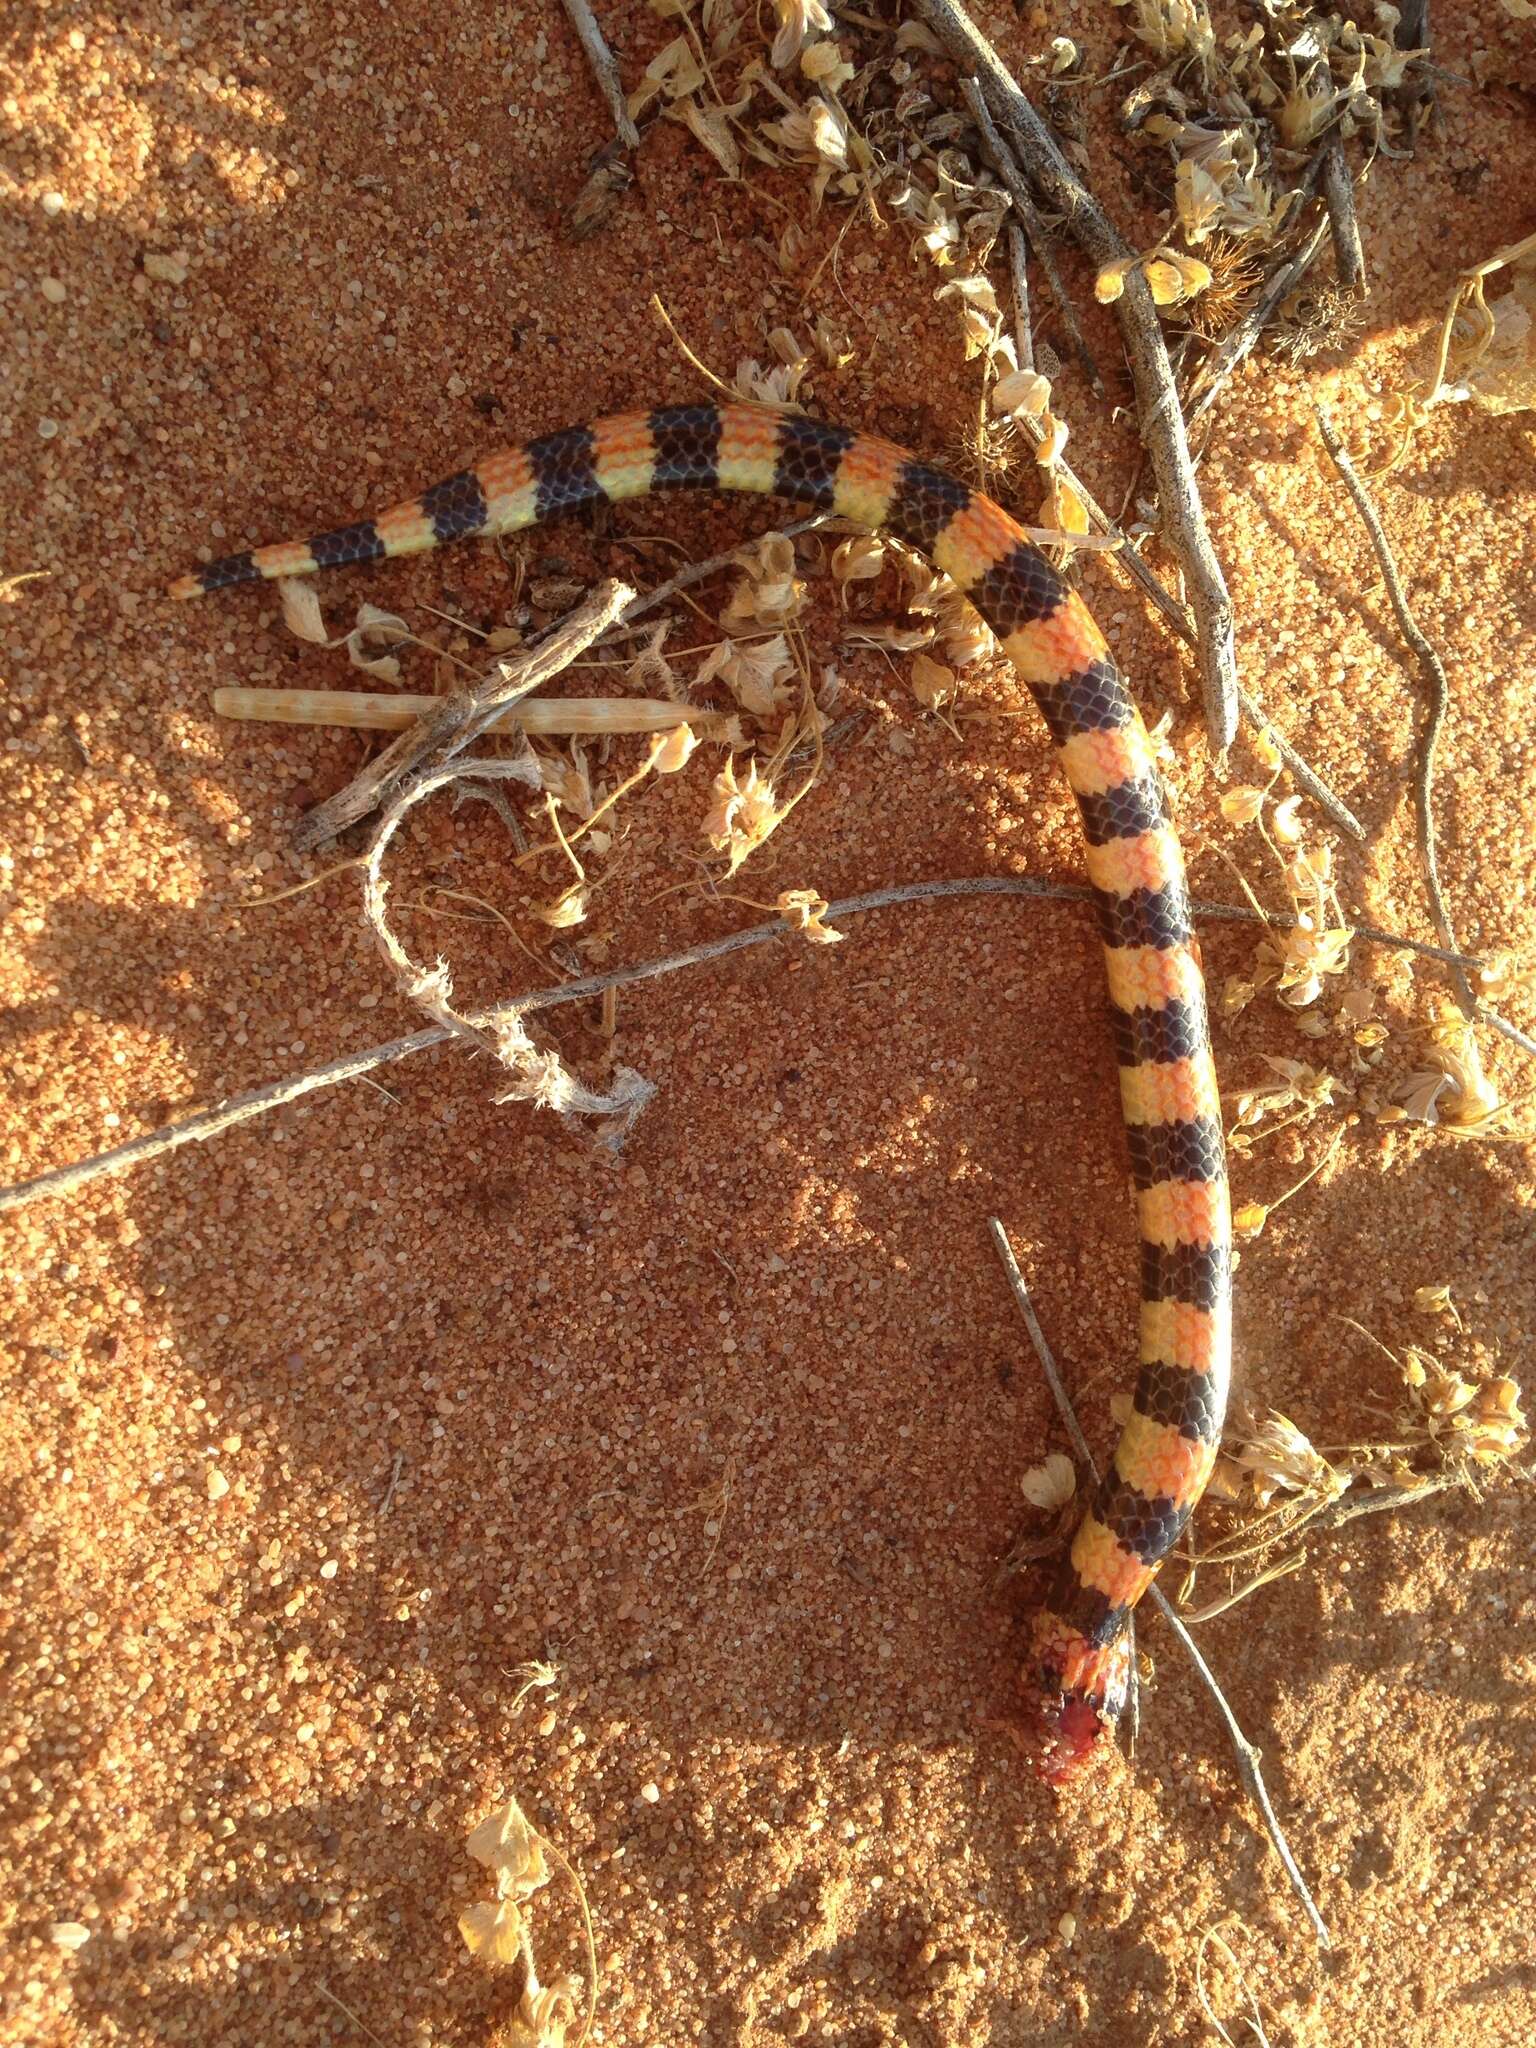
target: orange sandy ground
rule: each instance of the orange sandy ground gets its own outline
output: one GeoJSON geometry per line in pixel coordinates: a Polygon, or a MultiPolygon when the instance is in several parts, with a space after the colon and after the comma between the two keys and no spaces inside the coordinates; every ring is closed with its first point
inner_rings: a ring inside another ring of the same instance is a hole
{"type": "MultiPolygon", "coordinates": [[[[4,2040],[483,2042],[509,1990],[463,1953],[454,1917],[485,1889],[463,1834],[508,1789],[582,1870],[598,1932],[601,2042],[1179,2043],[1208,2039],[1193,1996],[1199,1936],[1223,1928],[1281,2044],[1517,2043],[1536,2026],[1530,1865],[1536,1610],[1518,1490],[1359,1524],[1294,1577],[1204,1629],[1337,1940],[1320,1959],[1253,1824],[1208,1700],[1155,1624],[1141,1754],[1063,1800],[1033,1782],[1009,1736],[1022,1600],[992,1587],[1022,1509],[1019,1473],[1061,1439],[984,1234],[990,1211],[1009,1222],[1095,1439],[1132,1361],[1136,1268],[1095,941],[1078,909],[979,901],[867,917],[829,952],[770,950],[624,997],[611,1049],[593,1013],[561,1013],[547,1035],[584,1074],[629,1062],[662,1091],[616,1167],[528,1108],[496,1106],[485,1066],[439,1053],[5,1224],[4,2040]],[[515,1714],[515,1667],[548,1652],[562,1681],[515,1714]]],[[[195,558],[383,505],[499,441],[699,388],[645,310],[656,287],[701,351],[726,370],[802,307],[767,250],[803,184],[726,186],[680,127],[657,124],[607,231],[573,247],[560,221],[606,121],[558,12],[482,4],[451,9],[54,10],[12,22],[3,215],[5,571],[47,571],[4,611],[8,1179],[93,1151],[210,1099],[413,1027],[357,917],[355,875],[269,909],[252,901],[320,868],[286,851],[299,809],[352,772],[357,739],[215,722],[211,685],[349,682],[342,658],[299,647],[263,592],[173,610],[160,589],[195,558]],[[144,276],[144,254],[180,250],[184,284],[144,276]]],[[[1457,267],[1532,226],[1531,33],[1488,4],[1438,12],[1444,66],[1488,85],[1445,88],[1446,133],[1409,164],[1379,162],[1362,204],[1375,295],[1360,347],[1298,373],[1265,361],[1230,390],[1202,479],[1238,606],[1243,672],[1370,826],[1369,848],[1340,850],[1348,906],[1428,936],[1406,781],[1420,705],[1354,514],[1320,469],[1308,404],[1321,393],[1344,422],[1422,369],[1457,267]]],[[[1239,1388],[1329,1441],[1381,1427],[1392,1370],[1337,1320],[1350,1312],[1391,1344],[1431,1339],[1412,1290],[1449,1280],[1487,1363],[1521,1373],[1536,1302],[1530,1151],[1385,1131],[1368,1119],[1242,1262],[1239,1388]]],[[[1446,884],[1472,948],[1536,941],[1531,422],[1445,409],[1381,497],[1420,617],[1454,678],[1440,802],[1446,884]]],[[[1076,830],[1031,716],[969,725],[959,745],[871,660],[844,664],[876,712],[738,886],[752,897],[999,869],[1076,874],[1076,830]]],[[[815,387],[826,413],[947,454],[976,387],[904,234],[854,230],[811,302],[850,327],[858,359],[815,387]]],[[[635,804],[580,959],[640,960],[756,916],[688,893],[713,756],[635,804]]],[[[1149,708],[1171,705],[1199,889],[1234,895],[1218,843],[1263,878],[1253,841],[1221,823],[1182,654],[1100,558],[1083,583],[1149,708]]],[[[671,502],[531,538],[529,563],[660,576],[674,556],[619,537],[667,533],[695,553],[761,526],[762,508],[671,502]]],[[[421,819],[399,881],[475,888],[520,922],[560,873],[515,874],[489,811],[421,819]]],[[[333,621],[362,599],[496,620],[512,587],[488,548],[325,580],[333,621]]],[[[499,926],[408,916],[416,950],[449,949],[470,998],[540,978],[499,926]]],[[[1217,1041],[1228,1088],[1261,1078],[1264,1051],[1346,1063],[1261,1000],[1217,1041]]],[[[1080,466],[1118,504],[1135,444],[1068,372],[1060,386],[1080,466]]],[[[1427,1016],[1435,977],[1362,947],[1355,971],[1401,1025],[1427,1016]]],[[[1319,1152],[1312,1132],[1239,1164],[1237,1199],[1273,1197],[1319,1152]]],[[[1061,30],[1106,58],[1117,22],[1061,4],[1004,45],[1019,59],[1061,30]]],[[[557,1879],[535,1918],[544,1974],[580,1961],[569,1887],[557,1879]]],[[[601,9],[630,77],[672,29],[634,6],[601,9]]],[[[1221,927],[1208,940],[1216,978],[1246,966],[1252,939],[1221,927]]],[[[1491,1063],[1507,1095],[1531,1087],[1531,1066],[1501,1047],[1491,1063]]],[[[1136,205],[1107,151],[1101,190],[1126,220],[1136,205]]]]}

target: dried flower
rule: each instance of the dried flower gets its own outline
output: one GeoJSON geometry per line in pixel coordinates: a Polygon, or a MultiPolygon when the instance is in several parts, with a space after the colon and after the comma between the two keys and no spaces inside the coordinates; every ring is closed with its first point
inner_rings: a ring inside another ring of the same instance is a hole
{"type": "Polygon", "coordinates": [[[662,48],[646,67],[639,86],[628,96],[627,107],[632,118],[636,118],[659,96],[673,102],[705,86],[706,79],[686,35],[679,35],[662,48]]]}
{"type": "Polygon", "coordinates": [[[802,76],[821,87],[823,91],[836,94],[855,77],[854,68],[844,57],[838,45],[830,40],[811,45],[801,52],[800,69],[802,76]]]}
{"type": "Polygon", "coordinates": [[[1430,1033],[1427,1052],[1429,1068],[1413,1073],[1398,1095],[1405,1116],[1446,1130],[1454,1135],[1484,1136],[1497,1126],[1503,1115],[1503,1107],[1496,1089],[1483,1072],[1472,1024],[1453,1008],[1447,1007],[1430,1033]]]}
{"type": "Polygon", "coordinates": [[[1238,786],[1222,794],[1219,800],[1219,807],[1224,818],[1230,823],[1241,826],[1252,824],[1261,816],[1267,791],[1257,786],[1238,786]]]}
{"type": "Polygon", "coordinates": [[[472,1953],[496,1966],[515,1962],[522,1949],[524,1937],[523,1907],[531,1894],[549,1881],[542,1843],[530,1828],[516,1800],[511,1798],[471,1832],[467,1844],[470,1854],[493,1871],[496,1879],[496,1899],[478,1903],[459,1916],[459,1932],[472,1953]]]}
{"type": "Polygon", "coordinates": [[[770,62],[775,69],[783,70],[800,54],[804,46],[813,36],[830,32],[833,22],[822,0],[771,0],[779,27],[770,51],[770,62]]]}
{"type": "Polygon", "coordinates": [[[1142,269],[1155,304],[1161,307],[1174,306],[1196,297],[1211,284],[1212,274],[1208,266],[1198,259],[1166,249],[1144,260],[1142,269]]]}
{"type": "Polygon", "coordinates": [[[775,908],[792,928],[801,932],[813,943],[825,945],[840,943],[845,937],[844,933],[826,925],[823,920],[828,908],[827,900],[813,889],[781,891],[775,902],[775,908]]]}
{"type": "Polygon", "coordinates": [[[1112,304],[1122,296],[1127,278],[1135,267],[1138,260],[1134,255],[1121,259],[1117,259],[1100,269],[1095,278],[1095,298],[1102,304],[1112,304]]]}
{"type": "Polygon", "coordinates": [[[833,576],[840,585],[878,578],[885,566],[886,550],[884,542],[876,534],[857,534],[842,541],[834,551],[831,562],[833,576]]]}
{"type": "Polygon", "coordinates": [[[749,716],[765,723],[779,714],[788,705],[790,693],[787,687],[797,673],[785,636],[779,632],[759,641],[724,640],[709,656],[698,672],[696,683],[701,687],[718,676],[731,690],[740,708],[749,716]]]}
{"type": "Polygon", "coordinates": [[[588,893],[585,885],[578,881],[551,903],[531,906],[532,915],[554,929],[566,929],[584,922],[587,914],[588,893]]]}
{"type": "Polygon", "coordinates": [[[798,618],[805,605],[805,587],[798,575],[793,542],[782,533],[768,533],[736,557],[743,574],[723,614],[725,624],[758,626],[774,629],[783,627],[798,618]]]}
{"type": "Polygon", "coordinates": [[[911,671],[911,683],[914,696],[926,709],[937,710],[952,702],[958,692],[958,683],[953,671],[920,652],[914,656],[911,671]]]}
{"type": "Polygon", "coordinates": [[[1467,1412],[1469,1454],[1479,1463],[1492,1464],[1512,1458],[1524,1446],[1528,1433],[1520,1401],[1520,1390],[1514,1381],[1502,1377],[1481,1383],[1467,1412]]]}
{"type": "Polygon", "coordinates": [[[1264,1506],[1279,1492],[1316,1495],[1327,1501],[1338,1498],[1349,1486],[1348,1476],[1334,1468],[1315,1448],[1308,1437],[1284,1415],[1274,1410],[1263,1422],[1245,1432],[1244,1439],[1234,1449],[1229,1443],[1227,1455],[1231,1463],[1248,1474],[1257,1505],[1264,1506]]]}
{"type": "Polygon", "coordinates": [[[779,806],[771,784],[760,772],[755,758],[749,761],[745,777],[738,782],[734,759],[728,759],[713,783],[711,805],[704,823],[705,834],[715,850],[729,854],[727,872],[733,875],[749,855],[766,840],[788,814],[789,805],[779,806]]]}
{"type": "Polygon", "coordinates": [[[1299,814],[1302,800],[1298,794],[1283,799],[1276,807],[1272,819],[1272,830],[1276,839],[1288,844],[1298,844],[1302,836],[1299,814]]]}
{"type": "Polygon", "coordinates": [[[990,394],[990,404],[996,413],[1039,420],[1050,404],[1051,381],[1034,370],[1015,370],[998,379],[990,394]]]}

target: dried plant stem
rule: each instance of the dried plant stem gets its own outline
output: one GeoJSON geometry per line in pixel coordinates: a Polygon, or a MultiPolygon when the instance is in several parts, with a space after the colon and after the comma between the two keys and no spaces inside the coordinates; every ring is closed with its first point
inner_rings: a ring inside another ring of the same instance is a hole
{"type": "Polygon", "coordinates": [[[367,2040],[376,2044],[376,2048],[386,2048],[386,2044],[380,2038],[355,2012],[322,1981],[317,1981],[316,1987],[327,2000],[350,2021],[367,2040]]]}
{"type": "MultiPolygon", "coordinates": [[[[1211,1669],[1156,1583],[1147,1590],[1214,1700],[1231,1739],[1240,1777],[1260,1812],[1264,1827],[1323,1949],[1332,1947],[1328,1931],[1297,1865],[1271,1803],[1261,1771],[1261,1753],[1247,1738],[1211,1669]]],[[[989,1218],[989,1227],[1054,1400],[1070,1438],[1097,1484],[1100,1477],[1034,1308],[1016,1258],[999,1218],[989,1218]]]]}
{"type": "Polygon", "coordinates": [[[372,812],[415,775],[446,763],[492,726],[504,710],[567,668],[634,599],[635,593],[626,585],[610,580],[598,586],[533,645],[500,659],[484,681],[437,701],[431,714],[398,737],[344,788],[306,813],[294,835],[295,849],[306,852],[372,812]]]}
{"type": "Polygon", "coordinates": [[[586,0],[560,0],[582,48],[613,120],[617,136],[626,150],[638,148],[640,136],[628,109],[616,61],[586,0]]]}
{"type": "Polygon", "coordinates": [[[1364,294],[1366,287],[1365,266],[1355,202],[1354,183],[1342,143],[1336,137],[1323,152],[1322,186],[1334,248],[1335,267],[1339,286],[1347,292],[1364,294]]]}
{"type": "MultiPolygon", "coordinates": [[[[1239,710],[1233,609],[1204,519],[1173,373],[1156,307],[1143,277],[1133,270],[1115,304],[1136,388],[1141,433],[1155,472],[1166,535],[1191,593],[1198,634],[1196,656],[1209,739],[1215,753],[1224,754],[1235,736],[1239,710]]],[[[1064,216],[1071,233],[1098,269],[1134,254],[1060,150],[1040,116],[957,0],[915,0],[916,10],[963,73],[977,75],[989,109],[1026,175],[1049,203],[1064,216]]]]}
{"type": "Polygon", "coordinates": [[[1020,371],[1033,371],[1035,367],[1033,332],[1028,279],[1028,240],[1016,222],[1008,222],[1006,236],[1009,255],[1014,307],[1014,341],[1020,371]]]}
{"type": "MultiPolygon", "coordinates": [[[[673,596],[722,570],[738,564],[755,544],[749,540],[704,561],[688,564],[671,578],[651,591],[634,598],[621,612],[618,623],[600,636],[593,644],[600,649],[634,637],[637,621],[669,601],[673,596]]],[[[834,516],[825,510],[768,530],[791,539],[825,524],[834,516]]]]}
{"type": "MultiPolygon", "coordinates": [[[[431,715],[444,701],[437,695],[228,687],[213,692],[214,713],[232,720],[398,732],[431,715]]],[[[496,734],[516,730],[544,734],[627,734],[666,731],[684,724],[699,730],[721,722],[722,714],[713,709],[667,700],[604,697],[527,700],[504,708],[485,730],[496,734]]]]}
{"type": "MultiPolygon", "coordinates": [[[[341,1057],[309,1072],[230,1097],[209,1109],[94,1156],[0,1190],[0,1215],[40,1200],[66,1197],[100,1178],[147,1163],[190,1143],[206,1141],[239,1123],[324,1089],[366,1076],[380,1068],[441,1045],[456,1035],[450,1026],[438,1025],[341,1057]]],[[[495,1006],[473,1021],[481,1027],[585,1000],[792,936],[790,927],[778,917],[675,954],[525,995],[495,1006]]],[[[993,876],[895,885],[832,903],[823,915],[832,921],[909,903],[977,895],[997,895],[1070,902],[1091,902],[1093,893],[1084,886],[1025,876],[993,876]]],[[[1196,917],[1288,927],[1291,921],[1240,906],[1194,902],[1196,917]]],[[[1372,942],[1444,959],[1442,950],[1371,927],[1357,927],[1354,935],[1372,942]]],[[[1467,965],[1479,964],[1465,956],[1454,956],[1467,965]]]]}
{"type": "MultiPolygon", "coordinates": [[[[962,95],[980,133],[986,162],[1003,184],[1023,224],[1023,229],[1044,270],[1073,348],[1096,396],[1103,397],[1106,390],[1057,266],[1049,232],[1011,150],[1000,135],[989,110],[981,84],[974,76],[962,80],[962,95]]],[[[1016,266],[1015,279],[1023,272],[1016,266]]]]}
{"type": "MultiPolygon", "coordinates": [[[[1449,706],[1449,682],[1442,661],[1411,615],[1394,558],[1373,501],[1340,439],[1321,408],[1315,408],[1320,434],[1370,539],[1400,632],[1419,662],[1429,695],[1429,714],[1413,782],[1420,850],[1424,861],[1432,920],[1443,947],[1454,951],[1458,944],[1439,873],[1433,805],[1433,777],[1439,737],[1449,706]]],[[[1453,968],[1452,978],[1463,1014],[1470,1019],[1477,1012],[1477,999],[1463,971],[1453,968]]]]}
{"type": "Polygon", "coordinates": [[[1396,1491],[1386,1490],[1362,1494],[1352,1499],[1347,1497],[1322,1508],[1308,1524],[1308,1535],[1326,1533],[1363,1516],[1410,1507],[1457,1487],[1462,1483],[1456,1476],[1445,1474],[1426,1479],[1420,1485],[1396,1491]]]}

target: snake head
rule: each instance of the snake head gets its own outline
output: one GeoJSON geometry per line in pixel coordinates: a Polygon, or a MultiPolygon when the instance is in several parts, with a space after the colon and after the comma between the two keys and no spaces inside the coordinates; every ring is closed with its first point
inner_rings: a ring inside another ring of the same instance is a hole
{"type": "Polygon", "coordinates": [[[1128,1643],[1123,1634],[1106,1646],[1095,1645],[1048,1613],[1040,1617],[1036,1634],[1036,1656],[1026,1684],[1032,1697],[1037,1771],[1046,1782],[1059,1787],[1075,1779],[1116,1726],[1128,1695],[1130,1672],[1128,1643]]]}

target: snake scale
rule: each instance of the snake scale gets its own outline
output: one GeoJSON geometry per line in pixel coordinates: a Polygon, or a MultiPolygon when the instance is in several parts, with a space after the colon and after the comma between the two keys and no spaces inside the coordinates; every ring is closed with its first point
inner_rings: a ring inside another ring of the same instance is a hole
{"type": "Polygon", "coordinates": [[[1088,610],[1000,506],[891,443],[803,416],[753,407],[696,404],[606,417],[501,451],[370,520],[214,561],[171,586],[178,598],[349,563],[407,555],[462,537],[511,533],[583,506],[679,487],[778,495],[899,536],[949,576],[987,622],[1040,707],[1079,807],[1102,940],[1141,1238],[1140,1368],[1131,1417],[1034,1623],[1026,1678],[1038,1720],[1040,1771],[1052,1783],[1071,1777],[1121,1713],[1129,1680],[1128,1616],[1178,1537],[1208,1479],[1220,1439],[1230,1376],[1231,1233],[1223,1132],[1198,947],[1192,931],[1182,856],[1147,730],[1088,610]]]}

